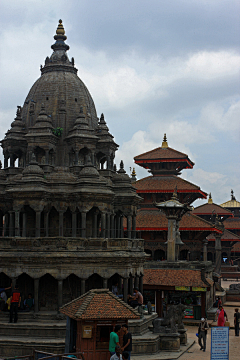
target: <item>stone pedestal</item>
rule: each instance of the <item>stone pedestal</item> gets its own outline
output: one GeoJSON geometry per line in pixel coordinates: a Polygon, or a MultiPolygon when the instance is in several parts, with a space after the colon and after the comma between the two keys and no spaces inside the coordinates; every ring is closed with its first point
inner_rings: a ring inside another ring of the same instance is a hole
{"type": "Polygon", "coordinates": [[[180,334],[180,344],[182,345],[186,345],[187,343],[187,329],[178,329],[178,333],[180,334]]]}
{"type": "Polygon", "coordinates": [[[179,351],[180,349],[180,334],[178,333],[170,333],[168,334],[160,334],[160,350],[179,351]]]}

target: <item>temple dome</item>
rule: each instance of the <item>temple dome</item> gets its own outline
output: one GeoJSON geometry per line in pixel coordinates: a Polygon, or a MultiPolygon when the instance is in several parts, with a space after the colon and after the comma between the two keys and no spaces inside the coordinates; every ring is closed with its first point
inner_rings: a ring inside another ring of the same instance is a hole
{"type": "Polygon", "coordinates": [[[63,135],[67,136],[68,132],[74,125],[78,113],[81,106],[85,115],[89,122],[89,126],[96,130],[98,126],[98,120],[94,103],[92,98],[86,86],[77,75],[77,70],[74,65],[74,59],[69,60],[67,54],[69,46],[65,44],[66,37],[63,33],[64,29],[60,19],[58,28],[54,37],[56,41],[52,46],[53,54],[45,59],[45,66],[41,67],[41,77],[34,83],[27,96],[23,106],[22,117],[27,129],[35,124],[37,116],[41,110],[41,104],[44,103],[48,115],[52,120],[53,127],[63,127],[63,135]],[[67,122],[61,123],[61,114],[66,114],[67,122]]]}

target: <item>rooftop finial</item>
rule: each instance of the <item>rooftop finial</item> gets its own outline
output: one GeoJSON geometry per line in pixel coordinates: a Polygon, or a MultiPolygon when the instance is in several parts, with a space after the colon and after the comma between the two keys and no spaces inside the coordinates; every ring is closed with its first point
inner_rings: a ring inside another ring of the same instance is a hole
{"type": "Polygon", "coordinates": [[[62,20],[60,18],[59,22],[58,27],[56,31],[56,34],[59,35],[65,35],[65,30],[62,24],[62,20]]]}
{"type": "Polygon", "coordinates": [[[236,199],[234,195],[234,192],[231,188],[231,200],[236,200],[236,199]]]}
{"type": "Polygon", "coordinates": [[[168,144],[166,134],[165,132],[162,144],[162,148],[168,148],[168,144]]]}
{"type": "Polygon", "coordinates": [[[136,176],[136,172],[134,167],[131,174],[131,179],[132,181],[136,181],[137,180],[136,176]]]}
{"type": "Polygon", "coordinates": [[[173,201],[175,199],[178,199],[177,194],[177,184],[176,187],[175,186],[174,191],[172,197],[173,201]]]}
{"type": "Polygon", "coordinates": [[[209,195],[208,204],[212,204],[213,202],[212,197],[210,192],[209,195]]]}

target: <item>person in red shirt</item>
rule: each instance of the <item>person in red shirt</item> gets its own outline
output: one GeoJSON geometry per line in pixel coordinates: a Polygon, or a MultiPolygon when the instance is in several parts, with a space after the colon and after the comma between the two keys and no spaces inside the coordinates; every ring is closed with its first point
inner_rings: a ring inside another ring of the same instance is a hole
{"type": "Polygon", "coordinates": [[[20,307],[21,299],[21,294],[19,290],[17,285],[15,285],[15,287],[11,295],[10,300],[11,305],[10,308],[10,318],[9,322],[12,323],[13,315],[14,312],[14,323],[16,323],[18,319],[18,308],[20,307]]]}

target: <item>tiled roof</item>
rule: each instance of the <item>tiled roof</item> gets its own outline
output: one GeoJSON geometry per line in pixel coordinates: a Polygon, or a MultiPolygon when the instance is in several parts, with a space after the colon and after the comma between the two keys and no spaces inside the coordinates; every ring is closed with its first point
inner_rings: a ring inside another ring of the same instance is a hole
{"type": "Polygon", "coordinates": [[[230,200],[222,204],[220,205],[225,208],[229,208],[240,207],[240,202],[236,200],[230,200]]]}
{"type": "Polygon", "coordinates": [[[188,155],[173,149],[169,147],[165,148],[159,147],[152,150],[139,155],[135,157],[134,156],[134,160],[142,160],[161,159],[183,159],[190,160],[188,157],[188,155]]]}
{"type": "Polygon", "coordinates": [[[132,185],[137,189],[137,192],[164,192],[173,193],[174,190],[177,185],[177,191],[186,193],[189,192],[201,192],[203,196],[205,198],[207,197],[207,193],[202,192],[200,189],[200,187],[179,177],[175,175],[169,176],[160,175],[156,176],[150,176],[137,181],[132,185]]]}
{"type": "Polygon", "coordinates": [[[240,218],[230,218],[226,219],[223,223],[226,229],[240,229],[240,218]]]}
{"type": "Polygon", "coordinates": [[[240,242],[238,242],[234,244],[231,250],[231,252],[240,252],[240,242]]]}
{"type": "Polygon", "coordinates": [[[93,289],[88,292],[80,297],[74,300],[60,308],[61,313],[66,315],[73,319],[134,319],[139,319],[140,317],[137,311],[135,310],[108,290],[106,289],[93,289]]]}
{"type": "Polygon", "coordinates": [[[144,269],[143,285],[151,285],[174,286],[185,286],[204,287],[209,286],[202,280],[201,275],[201,270],[177,269],[144,269]]]}
{"type": "Polygon", "coordinates": [[[232,212],[214,203],[210,204],[208,203],[206,203],[197,207],[193,210],[193,213],[197,215],[212,215],[213,210],[220,216],[229,215],[227,216],[232,216],[232,212]]]}
{"type": "MultiPolygon", "coordinates": [[[[240,237],[236,235],[230,231],[229,231],[226,229],[225,228],[223,235],[221,237],[221,241],[240,241],[240,237]]],[[[213,234],[210,234],[207,238],[208,241],[215,241],[215,236],[214,238],[213,234]]]]}
{"type": "MultiPolygon", "coordinates": [[[[160,231],[168,229],[168,221],[165,215],[157,209],[153,209],[149,210],[145,209],[140,209],[137,213],[136,222],[136,226],[137,230],[151,230],[160,231]]],[[[180,231],[198,230],[201,231],[216,231],[213,225],[209,222],[200,218],[200,217],[193,215],[191,212],[184,215],[181,220],[179,226],[180,224],[180,231]]],[[[126,224],[124,221],[124,227],[126,224]]],[[[220,230],[216,232],[221,232],[220,230]]]]}

